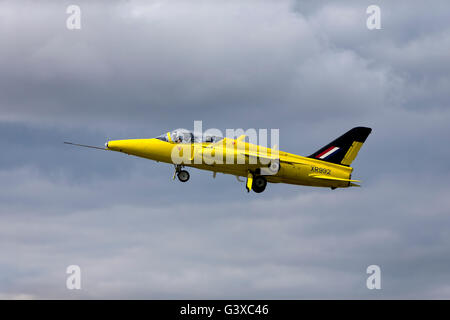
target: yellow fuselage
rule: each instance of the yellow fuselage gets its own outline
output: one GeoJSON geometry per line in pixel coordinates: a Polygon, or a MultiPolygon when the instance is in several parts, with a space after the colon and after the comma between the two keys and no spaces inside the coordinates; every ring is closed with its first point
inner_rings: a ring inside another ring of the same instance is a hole
{"type": "Polygon", "coordinates": [[[300,156],[255,145],[226,138],[217,143],[201,143],[181,144],[154,139],[138,139],[109,141],[105,147],[109,150],[116,151],[160,162],[175,164],[173,154],[180,155],[185,161],[180,165],[199,169],[245,177],[251,172],[267,164],[262,165],[260,160],[253,164],[249,152],[257,154],[263,153],[269,156],[278,154],[280,162],[279,171],[274,174],[265,176],[268,182],[323,187],[341,188],[352,185],[350,181],[352,171],[351,167],[300,156]],[[212,162],[212,157],[223,160],[212,162]]]}

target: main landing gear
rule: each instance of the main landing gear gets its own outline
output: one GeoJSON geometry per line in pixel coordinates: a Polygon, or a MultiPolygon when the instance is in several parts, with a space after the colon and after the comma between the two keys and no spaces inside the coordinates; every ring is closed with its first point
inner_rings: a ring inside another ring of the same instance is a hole
{"type": "Polygon", "coordinates": [[[253,181],[253,191],[256,193],[260,193],[264,191],[267,185],[267,181],[265,177],[263,176],[256,176],[253,181]]]}
{"type": "Polygon", "coordinates": [[[247,178],[246,188],[249,193],[251,189],[252,190],[256,193],[260,193],[264,191],[267,185],[267,181],[265,177],[261,175],[255,175],[251,172],[249,172],[247,178]]]}
{"type": "Polygon", "coordinates": [[[179,180],[179,181],[183,182],[187,182],[189,180],[190,176],[189,172],[185,170],[182,170],[180,165],[176,165],[178,166],[175,166],[175,170],[173,178],[174,180],[176,175],[177,176],[179,180]]]}

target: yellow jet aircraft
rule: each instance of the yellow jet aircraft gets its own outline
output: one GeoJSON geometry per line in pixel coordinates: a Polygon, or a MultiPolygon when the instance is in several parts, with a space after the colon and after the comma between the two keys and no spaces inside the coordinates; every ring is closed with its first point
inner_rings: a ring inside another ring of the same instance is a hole
{"type": "Polygon", "coordinates": [[[133,139],[108,141],[104,148],[67,142],[63,143],[84,147],[121,152],[126,154],[175,165],[174,180],[176,175],[180,182],[188,182],[190,175],[183,167],[191,167],[199,169],[212,171],[215,178],[217,172],[234,175],[238,177],[247,177],[246,188],[248,192],[252,190],[257,193],[263,192],[268,182],[320,187],[328,187],[332,189],[359,186],[351,177],[353,169],[350,165],[357,155],[361,147],[372,130],[366,127],[355,127],[309,156],[305,157],[253,144],[245,141],[246,136],[242,135],[236,139],[210,136],[204,137],[183,129],[178,129],[155,138],[147,139],[133,139]]]}

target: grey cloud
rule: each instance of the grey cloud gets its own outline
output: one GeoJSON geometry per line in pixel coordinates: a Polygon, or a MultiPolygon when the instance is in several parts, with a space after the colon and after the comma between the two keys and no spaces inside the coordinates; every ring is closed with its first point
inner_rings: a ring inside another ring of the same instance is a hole
{"type": "MultiPolygon", "coordinates": [[[[318,121],[315,112],[334,111],[337,104],[347,116],[364,107],[373,108],[372,102],[385,105],[396,76],[381,67],[376,70],[350,51],[332,47],[320,39],[318,33],[304,16],[291,12],[289,2],[268,1],[258,5],[252,2],[245,4],[191,3],[165,2],[160,6],[151,6],[140,3],[134,6],[119,2],[109,10],[102,6],[85,4],[83,29],[78,33],[67,31],[63,25],[56,27],[63,17],[57,13],[63,8],[59,5],[47,5],[45,14],[40,10],[27,19],[17,45],[7,50],[7,57],[14,62],[3,65],[4,80],[3,87],[3,118],[71,122],[111,122],[120,119],[124,109],[128,110],[128,119],[153,125],[170,121],[169,114],[186,120],[213,119],[213,127],[224,123],[220,117],[241,127],[246,123],[241,119],[249,114],[258,122],[252,123],[253,128],[259,123],[268,124],[267,115],[274,121],[283,122],[294,109],[300,119],[318,121]],[[41,40],[31,47],[29,38],[36,33],[37,26],[41,40]],[[336,79],[342,84],[342,88],[334,87],[336,79]],[[212,106],[218,106],[214,113],[210,112],[212,106]],[[238,121],[228,114],[237,114],[238,121]],[[42,23],[47,18],[52,23],[42,23]],[[320,92],[310,91],[322,88],[320,92]],[[339,90],[338,96],[332,90],[339,90]],[[363,99],[369,95],[373,99],[363,99]]],[[[15,18],[12,23],[22,21],[15,6],[15,18]]]]}
{"type": "MultiPolygon", "coordinates": [[[[446,235],[446,227],[449,223],[446,210],[449,204],[444,195],[449,191],[445,188],[433,195],[425,193],[429,184],[418,187],[412,198],[408,185],[412,182],[398,177],[381,179],[376,183],[361,190],[346,190],[328,194],[303,188],[301,194],[235,203],[224,200],[215,202],[213,209],[210,203],[193,204],[175,203],[168,205],[141,206],[133,204],[120,204],[122,199],[112,198],[106,207],[90,209],[72,209],[69,214],[48,216],[39,212],[42,208],[29,213],[21,210],[7,214],[8,226],[2,226],[2,237],[10,240],[8,246],[3,245],[2,266],[9,266],[12,256],[22,261],[15,273],[20,280],[5,285],[10,294],[28,294],[39,297],[96,297],[101,296],[147,298],[175,297],[182,298],[256,297],[260,298],[357,297],[373,298],[378,296],[365,288],[365,268],[374,262],[383,268],[383,297],[413,296],[437,297],[435,290],[445,290],[449,260],[445,258],[449,239],[446,235]],[[61,287],[65,265],[77,262],[85,271],[85,287],[80,293],[71,293],[61,287]],[[317,206],[317,198],[321,199],[321,205],[317,206]],[[413,273],[418,281],[410,278],[413,273]],[[18,276],[26,271],[27,276],[18,276]],[[30,268],[37,271],[30,274],[30,268]]],[[[52,196],[61,197],[67,191],[59,186],[52,196]]]]}

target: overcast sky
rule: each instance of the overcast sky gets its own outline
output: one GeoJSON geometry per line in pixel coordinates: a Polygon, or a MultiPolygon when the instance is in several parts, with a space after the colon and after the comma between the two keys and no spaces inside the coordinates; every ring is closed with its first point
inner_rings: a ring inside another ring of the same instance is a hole
{"type": "Polygon", "coordinates": [[[185,1],[10,1],[0,1],[0,298],[170,298],[265,298],[269,299],[328,298],[450,298],[450,179],[448,139],[450,132],[450,12],[447,0],[421,1],[185,1]],[[203,120],[203,128],[280,128],[280,150],[307,156],[351,128],[360,125],[374,128],[354,164],[354,177],[363,181],[361,188],[335,190],[270,184],[263,194],[246,193],[244,184],[229,176],[190,169],[191,180],[184,184],[172,180],[172,166],[115,153],[76,148],[62,144],[63,140],[100,146],[109,139],[154,137],[177,127],[192,129],[194,120],[203,120]],[[75,264],[82,268],[82,290],[66,290],[66,267],[75,264]],[[366,29],[366,8],[373,3],[381,7],[381,30],[366,29]],[[81,30],[66,29],[67,5],[76,4],[81,7],[81,30]],[[368,290],[366,268],[374,264],[381,267],[382,290],[368,290]]]}

